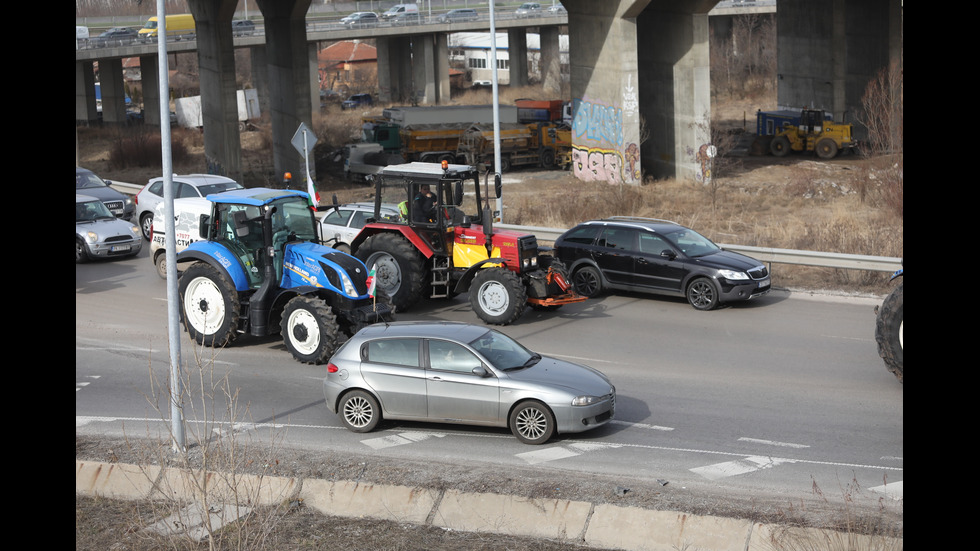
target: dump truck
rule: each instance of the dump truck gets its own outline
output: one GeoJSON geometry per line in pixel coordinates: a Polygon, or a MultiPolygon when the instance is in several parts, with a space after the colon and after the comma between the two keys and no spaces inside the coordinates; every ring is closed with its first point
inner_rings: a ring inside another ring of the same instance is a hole
{"type": "MultiPolygon", "coordinates": [[[[501,164],[499,172],[506,172],[516,166],[536,165],[543,168],[568,167],[571,163],[571,131],[566,126],[549,122],[528,123],[500,124],[500,142],[501,164]]],[[[488,166],[493,166],[495,159],[495,146],[493,126],[486,124],[476,124],[470,126],[461,136],[456,158],[465,164],[475,165],[482,163],[488,166]]]]}

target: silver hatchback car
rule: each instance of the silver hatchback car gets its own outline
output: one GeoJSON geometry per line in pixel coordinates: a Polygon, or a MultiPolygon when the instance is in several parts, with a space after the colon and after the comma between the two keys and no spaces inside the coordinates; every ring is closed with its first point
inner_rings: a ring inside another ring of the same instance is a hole
{"type": "Polygon", "coordinates": [[[374,430],[383,419],[436,422],[509,428],[519,441],[528,444],[544,444],[556,434],[581,432],[603,425],[613,418],[615,410],[615,388],[606,376],[593,368],[537,354],[501,332],[482,326],[450,322],[398,322],[372,325],[361,330],[343,345],[330,360],[323,386],[326,404],[350,431],[361,433],[374,430]]]}

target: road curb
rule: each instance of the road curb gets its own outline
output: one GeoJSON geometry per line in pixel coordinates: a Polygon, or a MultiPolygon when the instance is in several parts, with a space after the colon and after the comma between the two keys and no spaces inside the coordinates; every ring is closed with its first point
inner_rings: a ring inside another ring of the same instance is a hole
{"type": "MultiPolygon", "coordinates": [[[[538,499],[487,493],[477,493],[361,483],[347,480],[335,481],[286,477],[210,473],[207,478],[212,500],[247,500],[248,505],[269,505],[298,502],[327,515],[378,519],[434,526],[460,531],[505,534],[574,542],[596,547],[643,551],[675,551],[679,549],[698,549],[702,551],[767,551],[790,531],[793,538],[805,537],[813,542],[846,540],[855,543],[859,549],[870,548],[860,541],[874,539],[865,536],[757,523],[744,520],[558,499],[538,499]]],[[[200,472],[181,469],[76,460],[76,494],[121,499],[163,499],[190,500],[200,493],[200,472]]]]}

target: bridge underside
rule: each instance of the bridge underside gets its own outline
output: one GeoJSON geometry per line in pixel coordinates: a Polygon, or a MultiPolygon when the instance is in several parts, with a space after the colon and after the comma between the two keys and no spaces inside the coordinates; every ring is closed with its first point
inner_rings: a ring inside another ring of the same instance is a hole
{"type": "MultiPolygon", "coordinates": [[[[708,13],[717,0],[561,0],[568,11],[571,98],[573,103],[573,171],[580,180],[637,183],[645,176],[703,179],[710,142],[711,97],[710,93],[708,13]]],[[[833,112],[838,120],[860,121],[860,100],[866,83],[882,68],[901,57],[901,8],[899,0],[781,0],[779,4],[779,107],[813,107],[833,112]]],[[[307,40],[305,17],[312,0],[257,0],[266,26],[266,46],[252,46],[253,80],[259,90],[263,110],[271,114],[276,173],[304,174],[305,163],[290,141],[301,122],[312,128],[313,105],[319,105],[315,45],[307,40]]],[[[241,180],[242,170],[231,21],[237,0],[188,0],[198,25],[198,47],[207,170],[241,180]]],[[[446,33],[377,37],[379,94],[381,102],[443,103],[449,99],[449,71],[446,33]]],[[[125,122],[121,66],[106,59],[101,71],[104,121],[125,122]]],[[[91,62],[77,62],[76,119],[95,120],[91,62]]],[[[146,122],[160,124],[155,56],[141,56],[146,122]]],[[[558,90],[557,29],[542,27],[542,76],[546,89],[558,90]]],[[[523,30],[508,31],[513,83],[527,82],[527,48],[523,30]]]]}

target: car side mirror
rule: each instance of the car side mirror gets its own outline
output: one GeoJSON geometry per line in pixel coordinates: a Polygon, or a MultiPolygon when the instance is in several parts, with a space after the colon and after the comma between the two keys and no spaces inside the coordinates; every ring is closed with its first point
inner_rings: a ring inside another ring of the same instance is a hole
{"type": "Polygon", "coordinates": [[[485,367],[481,366],[476,366],[472,371],[473,374],[478,376],[482,378],[486,378],[492,375],[487,371],[485,367]]]}
{"type": "Polygon", "coordinates": [[[199,221],[199,234],[201,238],[205,240],[209,239],[210,218],[210,214],[201,214],[199,221]]]}
{"type": "Polygon", "coordinates": [[[676,257],[676,253],[673,251],[669,249],[665,249],[661,251],[660,256],[669,260],[674,260],[676,257]]]}

